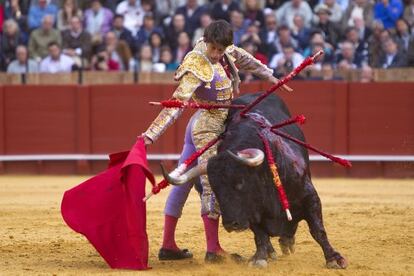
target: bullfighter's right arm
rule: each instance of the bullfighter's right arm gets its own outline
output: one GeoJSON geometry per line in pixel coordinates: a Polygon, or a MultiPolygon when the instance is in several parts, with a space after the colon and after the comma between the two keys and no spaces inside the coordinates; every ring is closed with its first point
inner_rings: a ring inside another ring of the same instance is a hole
{"type": "MultiPolygon", "coordinates": [[[[176,108],[164,108],[144,133],[144,135],[154,142],[160,137],[171,124],[173,124],[182,113],[184,109],[176,108]]],[[[201,80],[196,77],[193,73],[187,72],[181,77],[179,85],[171,98],[186,102],[190,99],[194,91],[202,84],[201,80]]]]}

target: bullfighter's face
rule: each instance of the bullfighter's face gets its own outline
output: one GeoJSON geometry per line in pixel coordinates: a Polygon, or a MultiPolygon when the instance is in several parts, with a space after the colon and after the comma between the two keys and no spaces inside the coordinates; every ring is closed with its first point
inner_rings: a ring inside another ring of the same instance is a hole
{"type": "Polygon", "coordinates": [[[211,43],[209,42],[205,44],[207,44],[206,55],[210,61],[210,62],[214,64],[220,61],[221,58],[223,57],[226,47],[222,45],[215,43],[211,43]]]}

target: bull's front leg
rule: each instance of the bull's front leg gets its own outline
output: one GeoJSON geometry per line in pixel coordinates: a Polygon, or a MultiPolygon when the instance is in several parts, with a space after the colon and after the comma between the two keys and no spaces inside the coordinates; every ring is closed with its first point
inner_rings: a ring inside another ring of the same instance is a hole
{"type": "Polygon", "coordinates": [[[279,243],[281,251],[282,251],[283,255],[289,255],[294,253],[295,251],[295,234],[297,230],[298,225],[298,221],[288,221],[283,223],[282,231],[279,239],[279,243]]]}
{"type": "Polygon", "coordinates": [[[256,247],[256,252],[251,258],[249,262],[249,266],[254,266],[264,268],[262,267],[267,267],[267,260],[268,256],[272,257],[272,259],[276,255],[274,250],[270,242],[270,240],[269,236],[262,228],[259,224],[254,224],[250,227],[254,234],[255,243],[256,247]]]}
{"type": "Polygon", "coordinates": [[[305,213],[305,219],[309,227],[312,237],[316,240],[323,250],[326,261],[326,266],[329,268],[336,268],[343,269],[347,267],[347,263],[346,259],[337,252],[334,249],[330,244],[323,224],[322,209],[321,202],[319,197],[316,191],[310,181],[307,185],[307,191],[309,192],[305,199],[304,205],[305,213]]]}

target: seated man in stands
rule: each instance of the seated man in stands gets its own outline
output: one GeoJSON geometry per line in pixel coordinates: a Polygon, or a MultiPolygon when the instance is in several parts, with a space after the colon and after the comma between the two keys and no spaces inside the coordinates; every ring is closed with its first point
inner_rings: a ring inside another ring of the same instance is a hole
{"type": "Polygon", "coordinates": [[[52,42],[57,42],[60,46],[61,42],[61,35],[59,31],[53,27],[54,23],[54,19],[52,15],[45,15],[42,19],[42,24],[40,28],[36,29],[31,33],[28,47],[30,56],[35,59],[41,59],[46,57],[48,53],[48,45],[52,42]]]}
{"type": "Polygon", "coordinates": [[[7,73],[21,74],[26,73],[37,73],[38,71],[38,63],[31,59],[28,59],[28,51],[26,47],[27,46],[19,45],[16,49],[16,60],[12,61],[8,66],[7,69],[7,73]]]}
{"type": "Polygon", "coordinates": [[[48,46],[49,55],[45,58],[42,61],[40,67],[40,72],[45,73],[60,73],[71,72],[73,67],[74,67],[74,63],[73,59],[66,55],[61,53],[61,50],[58,43],[54,42],[50,42],[48,46]]]}
{"type": "Polygon", "coordinates": [[[89,60],[91,55],[92,42],[91,41],[91,35],[87,31],[83,30],[81,20],[78,16],[73,16],[70,20],[69,25],[70,23],[69,29],[62,32],[62,43],[63,53],[71,57],[78,66],[82,66],[82,58],[83,60],[83,65],[88,65],[84,62],[89,60]]]}
{"type": "Polygon", "coordinates": [[[382,42],[382,46],[384,53],[381,57],[380,62],[381,67],[384,68],[397,68],[406,67],[408,62],[406,53],[402,52],[404,51],[399,51],[396,41],[391,38],[388,38],[382,42]]]}

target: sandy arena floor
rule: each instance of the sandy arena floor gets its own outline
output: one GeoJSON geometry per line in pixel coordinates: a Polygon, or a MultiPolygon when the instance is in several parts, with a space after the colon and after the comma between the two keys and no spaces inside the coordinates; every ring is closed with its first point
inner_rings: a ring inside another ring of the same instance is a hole
{"type": "MultiPolygon", "coordinates": [[[[297,236],[296,254],[283,258],[278,251],[278,260],[270,263],[268,268],[262,270],[234,264],[206,265],[203,261],[205,245],[202,223],[199,214],[199,203],[196,193],[192,192],[185,208],[183,217],[179,223],[177,235],[178,244],[193,251],[195,258],[187,261],[161,262],[156,258],[162,235],[163,207],[168,191],[164,191],[148,202],[148,232],[150,240],[150,264],[154,269],[144,272],[111,270],[84,237],[74,232],[63,223],[59,209],[61,198],[64,191],[83,181],[87,177],[0,176],[0,275],[85,275],[89,274],[102,275],[165,275],[169,274],[192,275],[317,275],[414,275],[414,180],[348,180],[318,179],[314,180],[324,207],[325,226],[333,246],[347,258],[350,264],[348,270],[334,271],[326,269],[321,249],[311,237],[304,222],[300,224],[297,236]]],[[[252,256],[254,249],[253,235],[249,232],[227,234],[221,226],[220,232],[222,244],[229,252],[237,252],[246,257],[252,256]]],[[[277,238],[273,238],[273,243],[278,250],[277,238]]]]}

